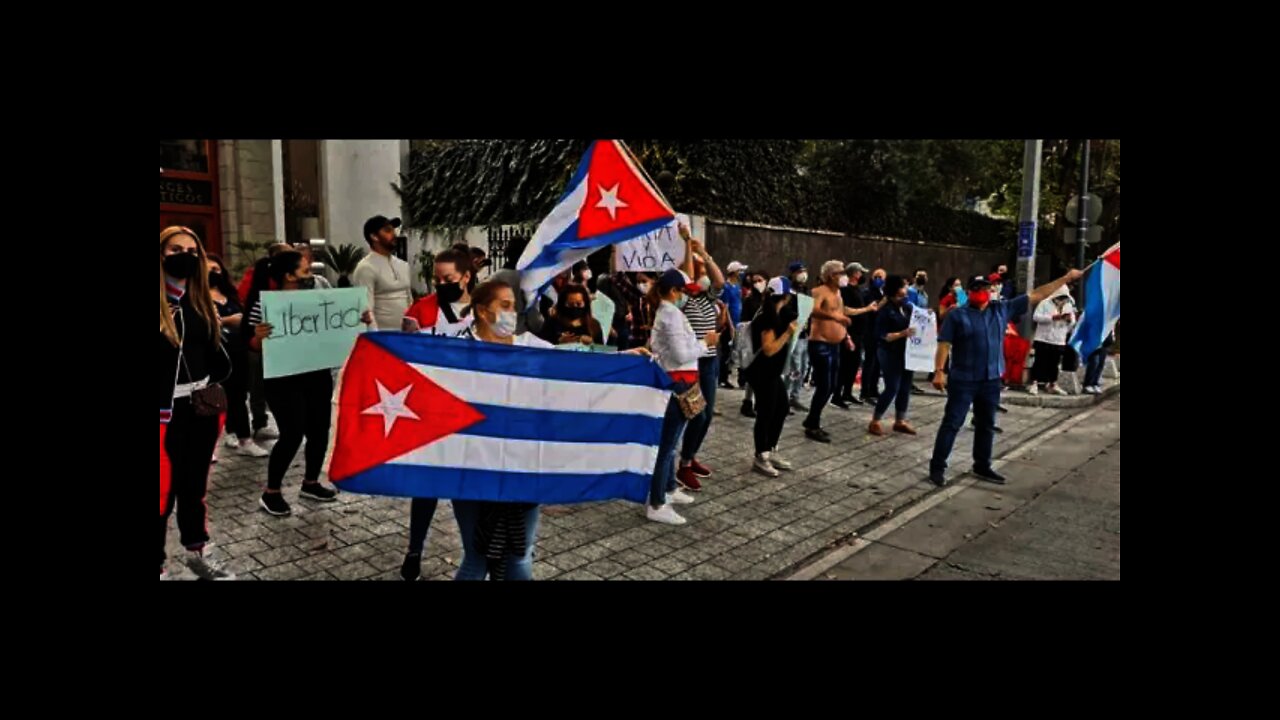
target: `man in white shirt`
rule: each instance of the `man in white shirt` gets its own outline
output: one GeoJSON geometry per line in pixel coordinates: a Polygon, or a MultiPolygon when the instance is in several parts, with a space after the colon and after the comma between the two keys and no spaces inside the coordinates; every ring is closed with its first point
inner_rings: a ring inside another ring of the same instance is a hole
{"type": "Polygon", "coordinates": [[[364,225],[364,236],[372,251],[360,262],[352,276],[353,286],[366,288],[374,317],[376,330],[399,330],[403,316],[412,303],[410,266],[406,261],[394,256],[398,229],[402,224],[400,218],[390,218],[380,215],[369,219],[364,225]]]}

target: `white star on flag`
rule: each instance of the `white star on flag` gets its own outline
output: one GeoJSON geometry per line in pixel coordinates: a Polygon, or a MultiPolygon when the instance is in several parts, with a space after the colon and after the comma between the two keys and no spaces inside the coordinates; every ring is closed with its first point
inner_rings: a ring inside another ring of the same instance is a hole
{"type": "Polygon", "coordinates": [[[616,220],[616,210],[620,207],[624,208],[629,207],[629,204],[617,197],[618,190],[621,183],[615,185],[609,190],[605,190],[602,185],[598,187],[601,193],[601,198],[599,203],[594,207],[607,209],[610,213],[612,219],[616,220]]]}
{"type": "Polygon", "coordinates": [[[362,411],[362,415],[382,415],[384,422],[384,437],[388,437],[397,419],[402,417],[420,421],[420,417],[405,405],[409,393],[413,385],[406,385],[401,391],[391,394],[381,382],[375,379],[381,402],[362,411]]]}

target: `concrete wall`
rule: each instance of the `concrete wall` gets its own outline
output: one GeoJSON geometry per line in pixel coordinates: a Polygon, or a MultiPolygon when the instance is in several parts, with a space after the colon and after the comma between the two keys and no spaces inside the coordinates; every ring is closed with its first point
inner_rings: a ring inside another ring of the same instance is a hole
{"type": "Polygon", "coordinates": [[[369,217],[380,214],[390,217],[400,216],[400,201],[391,184],[398,182],[401,163],[400,140],[326,140],[320,142],[320,202],[325,238],[331,247],[352,244],[367,248],[367,243],[361,235],[363,224],[369,217]]]}
{"type": "MultiPolygon", "coordinates": [[[[813,284],[823,262],[828,260],[857,261],[871,269],[882,267],[890,274],[912,274],[917,266],[928,270],[930,281],[927,289],[932,297],[947,277],[988,273],[994,265],[1003,262],[1014,268],[1014,254],[966,247],[890,239],[858,237],[841,234],[741,224],[707,220],[704,231],[708,248],[722,268],[735,259],[774,276],[785,273],[790,262],[801,260],[807,264],[813,284]]],[[[1048,278],[1048,256],[1037,257],[1037,277],[1040,283],[1048,278]]]]}
{"type": "Polygon", "coordinates": [[[253,258],[235,245],[239,242],[268,242],[277,238],[277,197],[273,145],[271,140],[223,140],[218,142],[218,155],[222,235],[224,250],[224,260],[236,270],[241,270],[252,262],[253,258]]]}

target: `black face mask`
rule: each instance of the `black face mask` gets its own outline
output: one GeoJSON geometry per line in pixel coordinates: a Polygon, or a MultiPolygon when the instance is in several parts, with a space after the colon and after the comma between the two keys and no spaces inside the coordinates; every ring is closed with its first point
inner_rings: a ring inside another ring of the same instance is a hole
{"type": "Polygon", "coordinates": [[[576,320],[585,317],[586,313],[586,307],[579,307],[565,306],[562,311],[564,316],[569,319],[576,320]]]}
{"type": "Polygon", "coordinates": [[[211,287],[216,288],[220,288],[219,282],[219,278],[222,273],[210,271],[209,276],[209,283],[211,287]]]}
{"type": "Polygon", "coordinates": [[[790,302],[779,311],[779,318],[783,323],[787,324],[798,319],[798,311],[790,302]]]}
{"type": "Polygon", "coordinates": [[[921,287],[925,286],[927,282],[927,278],[923,277],[918,277],[916,280],[916,284],[921,287]]]}
{"type": "Polygon", "coordinates": [[[165,256],[163,263],[166,273],[177,279],[186,280],[194,277],[200,266],[200,257],[189,253],[165,256]]]}
{"type": "Polygon", "coordinates": [[[306,276],[308,277],[299,278],[297,282],[298,282],[299,289],[309,290],[315,288],[315,276],[306,276]]]}
{"type": "Polygon", "coordinates": [[[437,285],[437,293],[439,301],[446,304],[451,304],[460,300],[463,294],[462,287],[458,282],[452,283],[442,283],[437,285]]]}

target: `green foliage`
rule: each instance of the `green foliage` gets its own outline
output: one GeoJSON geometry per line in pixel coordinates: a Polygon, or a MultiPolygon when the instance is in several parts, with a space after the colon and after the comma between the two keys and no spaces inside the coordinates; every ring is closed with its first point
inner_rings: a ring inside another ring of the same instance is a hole
{"type": "Polygon", "coordinates": [[[356,268],[367,253],[363,248],[350,244],[346,244],[332,250],[326,248],[318,254],[318,259],[339,275],[348,277],[353,274],[356,268]]]}

